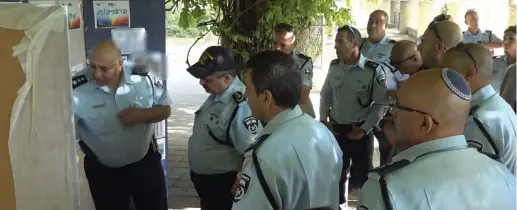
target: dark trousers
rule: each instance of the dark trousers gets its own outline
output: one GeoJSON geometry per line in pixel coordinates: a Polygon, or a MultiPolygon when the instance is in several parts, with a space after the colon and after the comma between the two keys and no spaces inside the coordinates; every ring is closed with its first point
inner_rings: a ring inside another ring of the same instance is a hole
{"type": "Polygon", "coordinates": [[[343,168],[341,178],[339,185],[339,200],[340,204],[346,203],[345,194],[345,184],[348,178],[348,173],[350,169],[350,160],[354,166],[356,170],[355,177],[360,187],[366,182],[368,173],[373,167],[372,163],[373,151],[373,136],[371,133],[363,136],[360,140],[352,140],[347,138],[346,134],[351,131],[353,125],[333,125],[334,130],[337,134],[335,137],[342,151],[343,155],[342,159],[343,161],[343,168]]]}
{"type": "Polygon", "coordinates": [[[140,161],[118,168],[112,168],[102,165],[85,144],[80,142],[81,147],[86,155],[84,159],[84,166],[86,177],[88,181],[92,197],[96,210],[128,210],[131,197],[137,210],[167,210],[167,196],[164,173],[161,163],[161,155],[152,144],[147,154],[140,161]]]}
{"type": "Polygon", "coordinates": [[[237,176],[237,172],[230,172],[222,174],[206,175],[200,174],[190,171],[191,179],[198,194],[200,199],[201,210],[231,210],[233,205],[233,196],[231,192],[232,187],[235,181],[237,176]]]}
{"type": "Polygon", "coordinates": [[[393,148],[392,146],[387,139],[387,138],[383,131],[374,131],[374,135],[378,142],[379,147],[380,159],[380,166],[385,165],[389,163],[394,154],[393,148]]]}

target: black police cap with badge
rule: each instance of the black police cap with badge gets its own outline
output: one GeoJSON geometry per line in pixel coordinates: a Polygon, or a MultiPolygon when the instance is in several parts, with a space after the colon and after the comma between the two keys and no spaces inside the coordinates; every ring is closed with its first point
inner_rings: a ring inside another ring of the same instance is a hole
{"type": "Polygon", "coordinates": [[[209,46],[203,53],[200,58],[198,62],[186,69],[193,76],[199,79],[203,79],[217,72],[222,72],[235,70],[236,66],[235,61],[233,56],[229,50],[223,47],[219,46],[209,46]]]}

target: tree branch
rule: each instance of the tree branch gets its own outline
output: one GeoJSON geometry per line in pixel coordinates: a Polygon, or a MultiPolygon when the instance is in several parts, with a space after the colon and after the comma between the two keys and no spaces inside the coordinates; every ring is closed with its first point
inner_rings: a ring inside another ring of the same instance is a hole
{"type": "MultiPolygon", "coordinates": [[[[165,11],[171,11],[175,12],[178,8],[179,4],[181,0],[175,0],[175,1],[171,7],[165,9],[165,11]]],[[[171,2],[173,0],[166,0],[165,3],[166,4],[171,2]]]]}

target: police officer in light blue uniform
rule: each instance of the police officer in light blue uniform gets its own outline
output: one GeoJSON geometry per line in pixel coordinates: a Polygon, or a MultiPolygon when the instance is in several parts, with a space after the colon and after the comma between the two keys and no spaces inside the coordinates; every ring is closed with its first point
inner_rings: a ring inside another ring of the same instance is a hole
{"type": "Polygon", "coordinates": [[[479,17],[477,11],[473,9],[469,9],[465,14],[465,22],[468,26],[467,30],[463,32],[464,39],[463,40],[464,43],[476,43],[481,44],[492,51],[490,52],[493,53],[493,49],[502,47],[502,40],[489,30],[481,30],[479,26],[479,17]]]}
{"type": "Polygon", "coordinates": [[[463,127],[468,115],[470,94],[469,86],[461,74],[449,69],[431,69],[414,74],[408,79],[398,92],[398,99],[390,104],[393,114],[397,117],[396,124],[397,139],[394,145],[406,149],[395,156],[391,164],[375,169],[369,174],[369,178],[361,190],[357,210],[381,210],[388,209],[399,210],[458,209],[481,210],[493,209],[508,210],[516,208],[516,179],[503,165],[467,146],[466,138],[462,135],[463,127]]]}
{"type": "MultiPolygon", "coordinates": [[[[97,210],[128,209],[131,195],[138,210],[167,210],[166,189],[163,170],[161,164],[161,156],[157,149],[156,140],[154,136],[154,124],[170,117],[170,100],[165,88],[161,82],[146,74],[133,74],[135,67],[131,63],[122,61],[119,48],[110,39],[100,42],[93,47],[89,61],[89,68],[78,73],[72,80],[75,118],[77,122],[81,149],[85,152],[84,167],[93,200],[97,210]]],[[[140,70],[146,66],[140,66],[140,70]]]]}
{"type": "Polygon", "coordinates": [[[471,43],[469,44],[461,44],[447,51],[444,57],[444,66],[448,68],[454,69],[464,75],[470,80],[469,84],[473,93],[470,105],[469,119],[467,122],[464,132],[468,144],[479,151],[486,154],[491,157],[502,162],[511,172],[515,173],[517,136],[515,114],[513,110],[510,106],[494,89],[490,83],[492,79],[492,67],[493,65],[489,50],[479,44],[471,43]]]}
{"type": "Polygon", "coordinates": [[[246,95],[254,116],[267,122],[256,143],[246,151],[245,158],[233,209],[238,210],[247,210],[254,209],[266,210],[270,209],[274,210],[289,209],[295,210],[322,209],[338,209],[338,185],[341,177],[342,163],[341,159],[342,153],[334,137],[326,126],[316,121],[308,115],[303,113],[299,106],[300,95],[302,84],[296,63],[289,55],[279,51],[265,51],[251,57],[247,63],[247,70],[244,81],[246,85],[246,95]]]}
{"type": "Polygon", "coordinates": [[[384,71],[382,66],[377,63],[366,58],[359,52],[359,42],[361,38],[358,30],[352,27],[346,25],[338,29],[338,34],[336,35],[335,48],[339,59],[332,61],[326,78],[320,94],[320,122],[328,124],[330,119],[337,140],[343,152],[343,169],[342,180],[340,183],[340,203],[346,205],[345,199],[347,187],[345,186],[351,159],[353,164],[356,165],[358,186],[361,186],[366,180],[368,170],[372,169],[373,143],[372,129],[384,115],[385,109],[380,105],[374,103],[380,101],[385,101],[386,84],[384,71]]]}
{"type": "Polygon", "coordinates": [[[211,46],[205,50],[197,63],[187,69],[194,77],[200,79],[200,83],[210,95],[202,106],[196,111],[192,135],[190,136],[188,147],[189,164],[191,171],[191,178],[201,201],[201,210],[220,210],[231,209],[233,203],[231,190],[241,166],[245,152],[255,140],[256,135],[262,130],[262,125],[258,120],[251,116],[251,111],[244,96],[245,86],[236,75],[236,66],[232,54],[225,48],[217,46],[211,46]]]}
{"type": "Polygon", "coordinates": [[[516,26],[514,25],[507,28],[504,32],[504,39],[503,44],[505,53],[503,55],[495,56],[493,57],[494,61],[493,69],[494,69],[493,77],[492,82],[492,86],[495,88],[496,92],[500,93],[500,89],[502,81],[504,80],[510,67],[516,63],[516,26]]]}

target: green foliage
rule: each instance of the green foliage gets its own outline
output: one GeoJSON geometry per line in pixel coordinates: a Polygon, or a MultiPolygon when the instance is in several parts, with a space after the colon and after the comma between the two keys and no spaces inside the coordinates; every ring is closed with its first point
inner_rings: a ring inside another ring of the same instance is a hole
{"type": "Polygon", "coordinates": [[[199,29],[193,27],[189,28],[183,28],[179,26],[179,20],[180,15],[177,13],[168,12],[167,14],[166,12],[166,33],[167,37],[188,38],[198,37],[200,33],[199,29]]]}
{"type": "MultiPolygon", "coordinates": [[[[220,36],[222,45],[229,48],[235,55],[240,56],[242,60],[246,60],[250,55],[265,49],[271,49],[273,27],[279,23],[287,23],[293,25],[297,33],[298,51],[315,58],[319,53],[320,47],[318,43],[324,33],[318,25],[321,25],[321,17],[325,20],[326,25],[329,30],[335,25],[342,26],[340,25],[352,23],[351,12],[347,9],[337,7],[335,0],[178,0],[182,6],[179,21],[179,26],[185,29],[193,27],[207,19],[214,20],[214,24],[210,26],[203,26],[198,28],[203,31],[210,29],[216,35],[220,36]]],[[[345,0],[347,5],[350,5],[349,0],[345,0]]]]}
{"type": "Polygon", "coordinates": [[[445,3],[441,9],[441,14],[445,14],[445,15],[449,14],[449,8],[447,2],[446,5],[445,3]]]}

